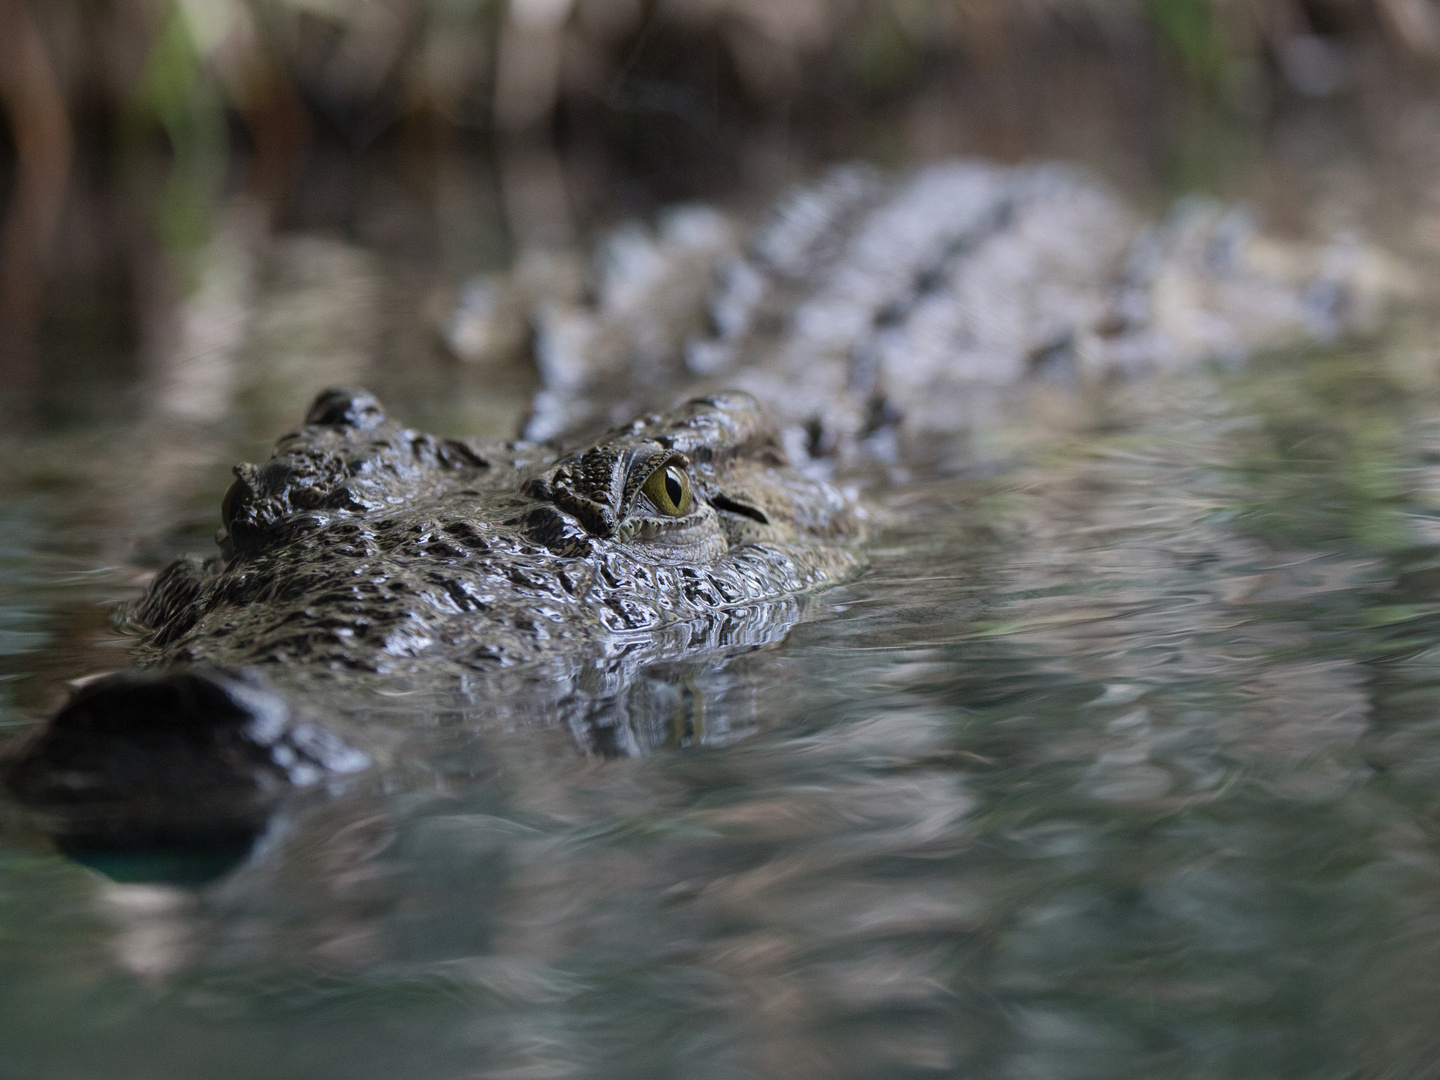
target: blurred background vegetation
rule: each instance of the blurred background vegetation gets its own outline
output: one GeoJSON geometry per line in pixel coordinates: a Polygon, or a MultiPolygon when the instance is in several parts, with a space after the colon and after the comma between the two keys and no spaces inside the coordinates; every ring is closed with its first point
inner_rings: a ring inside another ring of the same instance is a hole
{"type": "MultiPolygon", "coordinates": [[[[0,400],[12,425],[133,406],[147,373],[179,350],[226,349],[226,316],[250,286],[226,289],[215,251],[235,273],[293,291],[323,272],[264,261],[266,238],[322,236],[383,260],[386,282],[366,295],[376,304],[403,304],[433,329],[463,282],[525,254],[579,246],[598,228],[676,200],[704,198],[747,212],[825,162],[859,155],[889,166],[966,153],[1011,161],[1040,156],[1081,160],[1144,201],[1199,188],[1257,200],[1281,229],[1348,226],[1369,214],[1413,242],[1440,235],[1440,119],[1440,1],[1404,0],[0,0],[0,400]],[[1383,214],[1397,203],[1421,207],[1417,218],[1383,214]]],[[[444,351],[440,335],[402,334],[391,321],[383,349],[444,351]]]]}

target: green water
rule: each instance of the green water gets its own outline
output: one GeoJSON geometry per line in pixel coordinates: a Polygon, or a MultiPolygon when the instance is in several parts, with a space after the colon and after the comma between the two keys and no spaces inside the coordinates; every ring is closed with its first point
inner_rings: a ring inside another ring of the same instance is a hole
{"type": "MultiPolygon", "coordinates": [[[[818,598],[783,642],[737,656],[699,687],[707,736],[689,748],[607,759],[582,757],[563,726],[426,725],[400,764],[287,806],[246,861],[202,886],[121,883],[126,866],[83,867],[17,830],[0,845],[0,1078],[807,1078],[1430,1077],[1440,1064],[1440,379],[1424,351],[1383,343],[1361,350],[1266,358],[1244,373],[1198,373],[1075,397],[1040,391],[1008,427],[929,453],[927,467],[874,493],[891,520],[862,579],[818,598]]],[[[136,488],[106,444],[140,438],[151,461],[178,436],[115,425],[36,433],[7,446],[19,469],[0,511],[0,734],[41,719],[66,679],[125,662],[112,611],[168,553],[202,545],[226,470],[286,422],[255,412],[245,424],[184,443],[183,465],[136,488]]]]}

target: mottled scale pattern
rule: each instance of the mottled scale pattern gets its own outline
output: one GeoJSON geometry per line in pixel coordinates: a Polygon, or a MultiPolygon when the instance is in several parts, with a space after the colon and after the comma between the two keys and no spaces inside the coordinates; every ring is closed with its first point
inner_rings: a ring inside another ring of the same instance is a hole
{"type": "Polygon", "coordinates": [[[734,393],[693,400],[670,413],[645,417],[567,455],[523,443],[481,447],[438,440],[385,421],[371,398],[361,422],[312,423],[282,440],[266,466],[240,466],[227,506],[219,559],[178,561],[160,575],[138,608],[139,620],[150,628],[145,652],[154,662],[290,666],[438,677],[532,664],[555,655],[603,655],[630,640],[648,657],[734,634],[734,613],[842,581],[858,571],[864,513],[835,487],[789,469],[773,429],[750,398],[734,393]],[[649,503],[640,488],[651,470],[664,462],[683,468],[695,492],[693,510],[669,520],[649,503]],[[348,495],[363,482],[369,502],[348,495]]]}

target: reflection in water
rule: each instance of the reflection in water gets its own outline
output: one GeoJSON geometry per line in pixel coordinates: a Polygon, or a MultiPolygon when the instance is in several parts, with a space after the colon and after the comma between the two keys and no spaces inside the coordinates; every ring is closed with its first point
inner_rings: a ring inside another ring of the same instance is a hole
{"type": "MultiPolygon", "coordinates": [[[[1385,346],[1364,354],[1274,359],[1243,375],[1181,377],[1129,391],[1027,461],[941,464],[889,498],[892,524],[860,581],[820,596],[765,647],[687,664],[656,657],[617,681],[552,671],[554,690],[493,687],[457,705],[421,691],[385,697],[374,723],[408,732],[389,764],[331,792],[310,791],[282,807],[256,850],[226,876],[200,887],[118,885],[69,862],[18,845],[0,849],[0,1036],[7,1062],[89,1076],[715,1076],[719,1077],[1423,1075],[1437,1052],[1434,984],[1440,869],[1434,850],[1436,553],[1429,541],[1436,480],[1424,438],[1440,412],[1433,384],[1414,383],[1400,403],[1385,346]],[[610,704],[615,736],[578,755],[563,701],[610,704]]],[[[46,627],[64,626],[64,606],[36,582],[15,591],[46,627]]]]}
{"type": "Polygon", "coordinates": [[[186,960],[189,949],[187,915],[195,906],[195,896],[181,889],[153,884],[104,883],[97,892],[96,907],[113,921],[115,929],[113,945],[118,966],[141,979],[159,979],[179,969],[186,960]]]}

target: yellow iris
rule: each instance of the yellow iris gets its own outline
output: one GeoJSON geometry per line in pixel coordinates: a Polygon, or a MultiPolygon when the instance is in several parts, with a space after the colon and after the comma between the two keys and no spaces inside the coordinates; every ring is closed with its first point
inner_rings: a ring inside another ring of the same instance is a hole
{"type": "Polygon", "coordinates": [[[693,507],[693,494],[690,481],[684,469],[673,463],[656,470],[645,481],[642,491],[659,512],[668,516],[680,517],[689,513],[693,507]]]}

